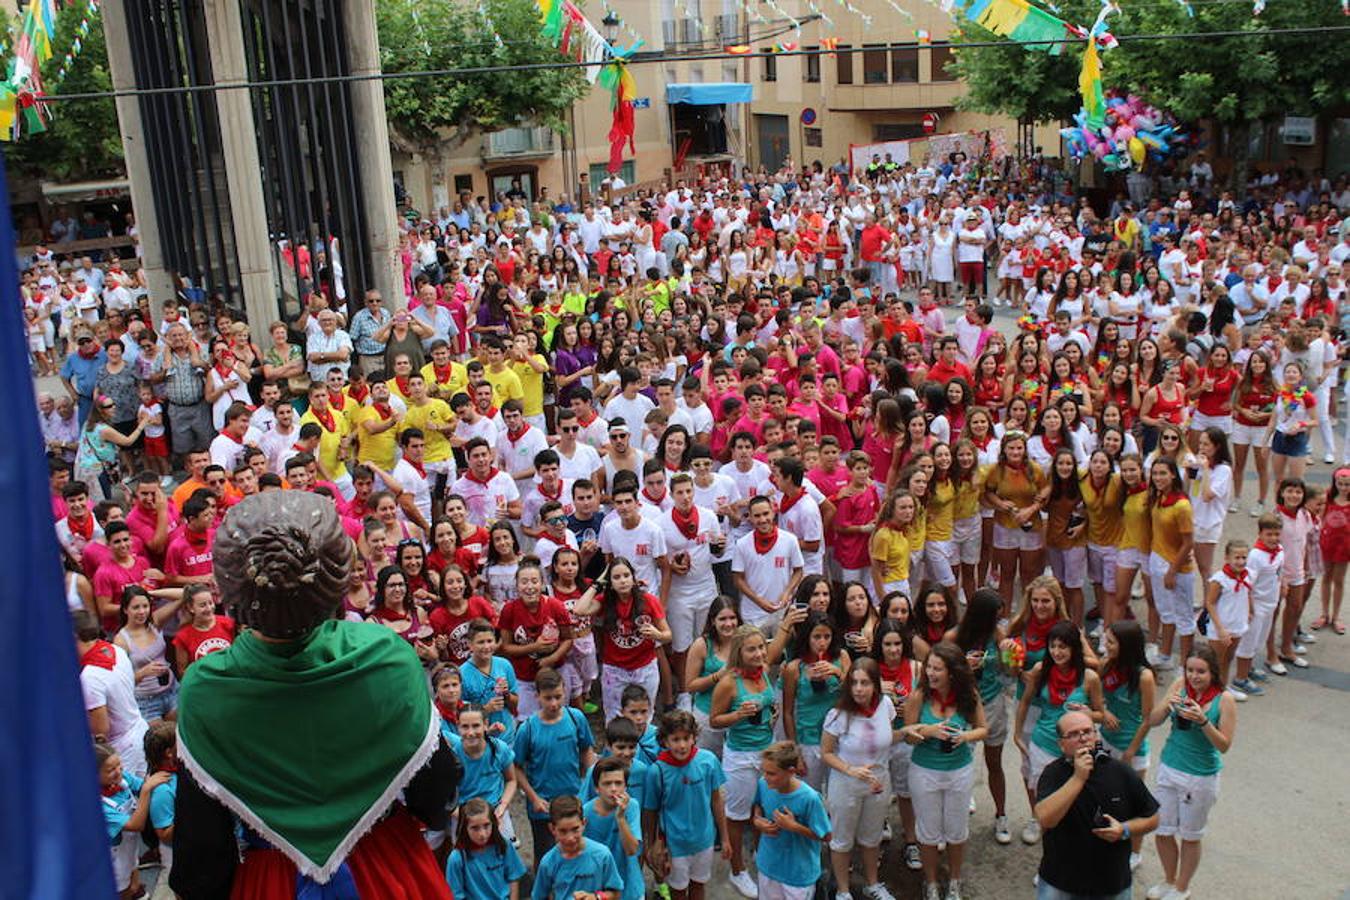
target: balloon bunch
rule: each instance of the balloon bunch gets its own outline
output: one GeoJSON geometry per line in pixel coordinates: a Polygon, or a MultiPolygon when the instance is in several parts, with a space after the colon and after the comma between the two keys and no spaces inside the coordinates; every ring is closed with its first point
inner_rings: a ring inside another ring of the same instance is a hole
{"type": "Polygon", "coordinates": [[[1172,153],[1183,149],[1186,137],[1173,117],[1148,104],[1136,95],[1123,96],[1108,92],[1102,125],[1096,127],[1089,121],[1086,110],[1081,110],[1074,117],[1075,126],[1060,130],[1071,155],[1076,161],[1090,155],[1101,161],[1108,172],[1124,171],[1133,168],[1142,168],[1146,158],[1160,161],[1172,153]]]}

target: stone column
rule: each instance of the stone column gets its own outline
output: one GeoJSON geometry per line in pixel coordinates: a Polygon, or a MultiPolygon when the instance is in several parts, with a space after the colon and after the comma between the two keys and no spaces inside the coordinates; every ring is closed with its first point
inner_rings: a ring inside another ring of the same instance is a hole
{"type": "MultiPolygon", "coordinates": [[[[398,255],[399,232],[393,188],[393,174],[382,81],[372,78],[349,82],[357,159],[361,175],[361,194],[367,231],[366,244],[372,285],[348,285],[348,295],[358,297],[367,288],[378,288],[390,309],[406,308],[401,267],[398,255]]],[[[380,73],[379,46],[373,0],[346,0],[341,5],[347,39],[350,73],[354,75],[375,75],[380,73]]]]}
{"type": "MultiPolygon", "coordinates": [[[[141,252],[140,259],[152,300],[158,304],[175,295],[174,274],[167,268],[163,255],[153,189],[138,98],[131,96],[116,98],[115,103],[141,252]]],[[[126,18],[127,12],[125,0],[103,0],[102,17],[113,89],[117,91],[133,90],[137,87],[126,18]]]]}
{"type": "MultiPolygon", "coordinates": [[[[262,347],[268,342],[267,326],[278,317],[277,287],[274,274],[260,164],[250,94],[245,88],[213,91],[217,110],[236,252],[245,309],[253,338],[262,347]]],[[[237,0],[206,0],[203,8],[214,83],[218,86],[238,85],[248,80],[240,10],[237,0]]]]}

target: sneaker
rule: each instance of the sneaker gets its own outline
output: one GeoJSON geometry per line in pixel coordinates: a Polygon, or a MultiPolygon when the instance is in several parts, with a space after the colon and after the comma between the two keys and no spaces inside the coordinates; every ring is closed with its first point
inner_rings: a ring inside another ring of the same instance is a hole
{"type": "Polygon", "coordinates": [[[654,893],[663,900],[671,900],[671,889],[669,885],[663,882],[655,885],[654,893]]]}
{"type": "Polygon", "coordinates": [[[968,814],[972,815],[976,812],[977,806],[976,801],[973,795],[971,796],[968,806],[968,814]]]}
{"type": "Polygon", "coordinates": [[[752,900],[758,897],[758,891],[756,883],[746,870],[742,870],[741,872],[731,873],[729,880],[733,887],[743,896],[752,900]]]}
{"type": "Polygon", "coordinates": [[[1033,818],[1027,824],[1022,831],[1021,836],[1022,841],[1028,845],[1034,845],[1040,840],[1042,831],[1039,822],[1033,818]]]}
{"type": "Polygon", "coordinates": [[[1239,510],[1239,503],[1236,499],[1228,506],[1228,513],[1237,513],[1239,510]]]}
{"type": "Polygon", "coordinates": [[[963,900],[961,889],[961,883],[959,879],[952,879],[948,884],[945,900],[963,900]]]}
{"type": "Polygon", "coordinates": [[[1232,684],[1229,684],[1229,692],[1237,702],[1244,702],[1248,700],[1248,694],[1242,691],[1232,684]]]}
{"type": "Polygon", "coordinates": [[[922,869],[922,861],[920,849],[917,843],[906,843],[903,848],[902,852],[902,856],[905,866],[912,871],[918,871],[922,869]]]}
{"type": "Polygon", "coordinates": [[[879,882],[863,887],[863,895],[871,900],[897,900],[894,896],[883,883],[879,882]]]}
{"type": "Polygon", "coordinates": [[[1137,852],[1131,852],[1129,859],[1129,867],[1132,872],[1138,869],[1142,862],[1142,854],[1137,852]]]}
{"type": "Polygon", "coordinates": [[[1334,456],[1330,451],[1324,454],[1323,460],[1324,464],[1330,465],[1334,463],[1334,456]]]}
{"type": "Polygon", "coordinates": [[[1276,662],[1267,664],[1266,669],[1271,673],[1278,676],[1288,676],[1288,670],[1283,662],[1278,661],[1276,662]]]}
{"type": "Polygon", "coordinates": [[[1300,627],[1297,632],[1296,639],[1303,644],[1314,644],[1318,642],[1317,636],[1311,632],[1305,631],[1300,627]]]}
{"type": "Polygon", "coordinates": [[[1257,682],[1269,682],[1269,675],[1264,669],[1254,668],[1249,673],[1250,680],[1257,682]]]}
{"type": "MultiPolygon", "coordinates": [[[[1300,655],[1301,656],[1295,656],[1290,663],[1296,668],[1303,669],[1309,668],[1310,665],[1306,658],[1300,655]]],[[[1307,652],[1305,651],[1299,651],[1296,647],[1296,652],[1307,652]]]]}
{"type": "Polygon", "coordinates": [[[1163,882],[1150,887],[1145,896],[1149,900],[1159,900],[1170,895],[1174,890],[1174,886],[1169,883],[1163,882]]]}
{"type": "Polygon", "coordinates": [[[891,827],[889,821],[884,821],[881,836],[881,843],[889,843],[893,838],[891,827]]]}
{"type": "Polygon", "coordinates": [[[1231,687],[1248,696],[1261,696],[1265,694],[1265,690],[1250,679],[1237,679],[1232,682],[1231,687]]]}
{"type": "Polygon", "coordinates": [[[1253,504],[1249,511],[1251,517],[1259,517],[1264,511],[1262,502],[1258,502],[1253,504]]]}
{"type": "Polygon", "coordinates": [[[1169,893],[1164,896],[1163,900],[1189,900],[1191,893],[1189,890],[1182,891],[1174,887],[1169,893]]]}
{"type": "Polygon", "coordinates": [[[926,883],[924,891],[924,900],[942,900],[942,898],[939,887],[937,883],[926,883]]]}
{"type": "Polygon", "coordinates": [[[1009,828],[1007,814],[996,816],[994,822],[994,836],[997,843],[1001,845],[1006,845],[1010,844],[1012,839],[1009,828]]]}

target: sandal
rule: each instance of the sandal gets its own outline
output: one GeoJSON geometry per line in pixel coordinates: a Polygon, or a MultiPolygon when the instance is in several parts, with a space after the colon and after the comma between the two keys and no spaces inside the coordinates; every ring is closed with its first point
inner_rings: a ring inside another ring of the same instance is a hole
{"type": "Polygon", "coordinates": [[[1332,628],[1335,633],[1342,636],[1346,634],[1346,626],[1341,620],[1336,620],[1333,624],[1332,628]]]}
{"type": "Polygon", "coordinates": [[[1311,624],[1311,630],[1317,631],[1327,626],[1328,620],[1326,616],[1318,616],[1311,624]]]}

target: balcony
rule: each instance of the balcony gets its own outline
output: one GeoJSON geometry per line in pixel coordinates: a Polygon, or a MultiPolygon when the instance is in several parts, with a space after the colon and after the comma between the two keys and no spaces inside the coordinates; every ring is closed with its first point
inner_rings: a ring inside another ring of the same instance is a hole
{"type": "Polygon", "coordinates": [[[931,82],[891,83],[848,85],[836,85],[828,100],[827,109],[836,112],[862,112],[875,110],[912,109],[921,110],[948,109],[954,107],[955,102],[964,91],[964,85],[956,81],[931,82]]]}
{"type": "Polygon", "coordinates": [[[519,159],[523,158],[551,156],[557,148],[557,138],[555,132],[547,127],[537,126],[510,128],[488,134],[483,146],[483,159],[488,160],[519,159]]]}

